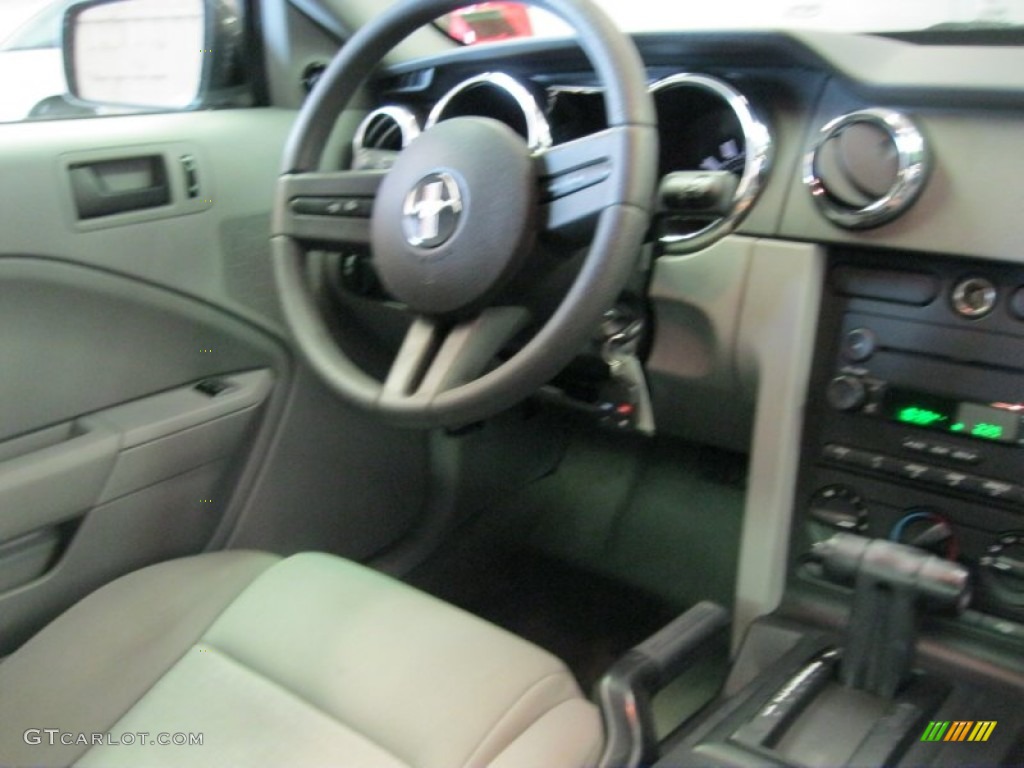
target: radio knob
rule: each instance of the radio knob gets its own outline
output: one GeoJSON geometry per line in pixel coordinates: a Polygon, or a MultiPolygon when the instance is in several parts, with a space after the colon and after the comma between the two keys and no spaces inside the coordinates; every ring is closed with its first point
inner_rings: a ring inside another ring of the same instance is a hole
{"type": "Polygon", "coordinates": [[[858,410],[864,406],[867,400],[867,388],[861,379],[855,376],[844,374],[835,377],[829,382],[826,392],[826,400],[832,408],[841,411],[853,411],[858,410]]]}

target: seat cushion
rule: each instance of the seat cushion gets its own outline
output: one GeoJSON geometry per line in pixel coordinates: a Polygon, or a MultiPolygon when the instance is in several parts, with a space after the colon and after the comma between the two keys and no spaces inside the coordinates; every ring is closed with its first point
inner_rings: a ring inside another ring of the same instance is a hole
{"type": "Polygon", "coordinates": [[[518,637],[365,567],[329,555],[308,553],[281,560],[265,554],[234,552],[206,555],[158,565],[119,579],[75,606],[0,665],[0,765],[166,766],[332,766],[445,768],[459,766],[578,766],[595,762],[602,742],[599,716],[560,661],[518,637]],[[202,745],[148,743],[181,740],[201,734],[202,745]],[[25,743],[27,729],[39,729],[40,744],[25,743]],[[92,734],[103,734],[100,744],[92,744],[92,734]]]}

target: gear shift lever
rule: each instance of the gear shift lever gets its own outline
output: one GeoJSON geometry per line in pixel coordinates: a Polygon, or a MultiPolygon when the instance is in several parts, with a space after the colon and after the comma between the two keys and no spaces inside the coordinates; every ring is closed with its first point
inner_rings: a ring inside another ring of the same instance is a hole
{"type": "Polygon", "coordinates": [[[845,686],[892,698],[908,677],[912,667],[917,631],[918,611],[924,607],[960,613],[970,600],[969,571],[963,566],[908,546],[880,539],[869,539],[846,533],[839,533],[813,547],[813,557],[821,562],[825,576],[835,582],[853,585],[855,590],[853,607],[848,621],[846,647],[840,665],[840,679],[845,686]]]}

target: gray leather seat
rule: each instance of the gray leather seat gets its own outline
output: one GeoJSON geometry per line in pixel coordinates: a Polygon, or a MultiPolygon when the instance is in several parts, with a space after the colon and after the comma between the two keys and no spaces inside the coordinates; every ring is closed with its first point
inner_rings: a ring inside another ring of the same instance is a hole
{"type": "Polygon", "coordinates": [[[283,560],[264,553],[224,552],[167,562],[130,574],[100,589],[66,612],[0,665],[0,765],[284,767],[319,766],[450,768],[461,766],[553,768],[594,764],[602,743],[600,718],[560,661],[523,640],[462,611],[371,570],[326,554],[301,554],[283,560]],[[202,734],[202,746],[150,743],[180,740],[181,734],[202,734]]]}

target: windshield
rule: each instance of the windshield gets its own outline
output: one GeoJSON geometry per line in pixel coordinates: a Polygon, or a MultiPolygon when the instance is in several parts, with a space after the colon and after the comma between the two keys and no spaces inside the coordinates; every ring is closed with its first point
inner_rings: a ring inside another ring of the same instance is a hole
{"type": "MultiPolygon", "coordinates": [[[[813,29],[849,32],[897,32],[956,27],[1000,27],[1024,24],[1024,0],[718,0],[706,3],[653,0],[595,0],[626,32],[649,32],[695,29],[813,29]]],[[[542,10],[510,2],[486,2],[469,6],[438,21],[449,35],[465,44],[476,44],[520,37],[547,37],[568,35],[568,28],[557,18],[542,10]]]]}

